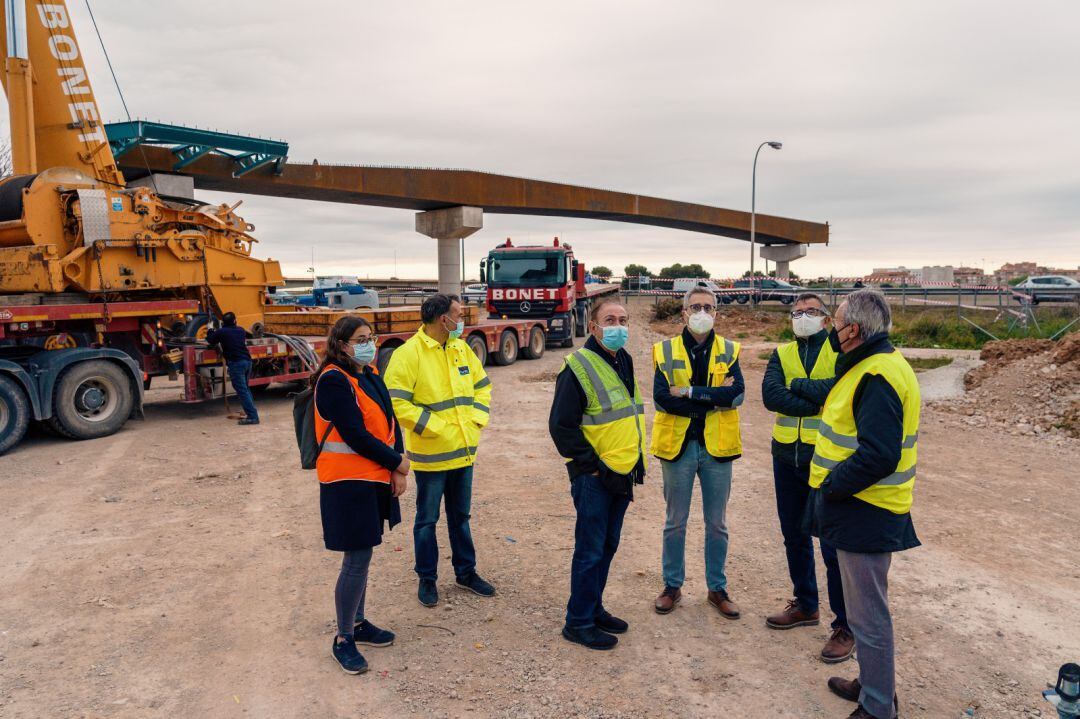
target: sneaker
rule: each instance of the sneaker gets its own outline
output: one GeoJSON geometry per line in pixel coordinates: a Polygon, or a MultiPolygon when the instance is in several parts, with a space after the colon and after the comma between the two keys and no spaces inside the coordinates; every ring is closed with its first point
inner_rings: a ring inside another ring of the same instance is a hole
{"type": "Polygon", "coordinates": [[[474,572],[464,577],[459,577],[455,580],[457,585],[467,589],[480,596],[485,597],[491,597],[495,595],[496,591],[492,585],[480,577],[477,573],[474,572]]]}
{"type": "Polygon", "coordinates": [[[823,648],[820,655],[823,662],[832,664],[846,661],[854,655],[855,649],[855,641],[851,632],[843,627],[836,627],[823,648]]]}
{"type": "Polygon", "coordinates": [[[596,627],[605,632],[611,634],[621,634],[626,632],[629,626],[627,622],[611,614],[605,610],[594,619],[596,627]]]}
{"type": "Polygon", "coordinates": [[[562,631],[563,637],[570,642],[579,644],[593,650],[611,650],[617,645],[618,641],[616,637],[601,630],[596,627],[582,628],[575,628],[565,625],[562,631]]]}
{"type": "Polygon", "coordinates": [[[766,623],[768,627],[773,629],[784,630],[802,626],[815,626],[819,624],[819,611],[807,612],[802,609],[796,599],[791,599],[783,610],[766,618],[766,623]]]}
{"type": "Polygon", "coordinates": [[[332,655],[345,673],[354,675],[363,673],[368,670],[368,663],[357,649],[354,639],[336,636],[332,648],[332,655]]]}
{"type": "Polygon", "coordinates": [[[428,580],[422,579],[419,581],[418,594],[418,599],[422,605],[429,607],[433,607],[437,605],[439,600],[438,591],[434,580],[428,580]]]}
{"type": "Polygon", "coordinates": [[[681,589],[675,587],[665,586],[664,590],[657,598],[654,603],[654,608],[657,613],[662,614],[667,614],[673,611],[678,603],[681,601],[681,589]]]}
{"type": "Polygon", "coordinates": [[[392,645],[396,639],[395,634],[387,630],[382,629],[365,620],[363,620],[354,626],[354,642],[358,644],[376,647],[384,647],[392,645]]]}
{"type": "Polygon", "coordinates": [[[260,424],[259,418],[248,418],[246,417],[238,421],[238,425],[256,425],[260,424]]]}

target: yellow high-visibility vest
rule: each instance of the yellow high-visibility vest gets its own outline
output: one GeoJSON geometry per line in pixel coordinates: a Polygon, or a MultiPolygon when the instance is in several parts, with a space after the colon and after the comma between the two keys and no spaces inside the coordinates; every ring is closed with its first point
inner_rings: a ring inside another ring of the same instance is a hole
{"type": "MultiPolygon", "coordinates": [[[[707,412],[704,427],[704,438],[706,449],[712,456],[720,458],[736,456],[742,454],[739,414],[737,408],[715,408],[707,412]]],[[[653,345],[654,366],[661,369],[670,386],[692,386],[692,371],[691,362],[681,335],[653,345]]],[[[690,418],[667,413],[657,407],[654,419],[651,444],[651,453],[663,460],[671,460],[678,454],[683,445],[686,433],[690,424],[690,418]]],[[[739,343],[714,335],[713,345],[710,349],[708,387],[721,387],[731,367],[738,358],[741,348],[739,343]]]]}
{"type": "Polygon", "coordinates": [[[448,339],[444,346],[427,335],[421,327],[416,334],[395,350],[387,367],[385,378],[397,420],[402,427],[407,456],[416,471],[442,471],[473,465],[481,430],[489,421],[492,388],[491,382],[478,358],[464,340],[448,339]]]}
{"type": "Polygon", "coordinates": [[[859,445],[853,407],[854,394],[864,376],[875,375],[883,377],[897,393],[903,408],[903,435],[900,461],[892,474],[854,495],[858,499],[897,514],[906,514],[911,508],[916,472],[921,395],[917,379],[909,364],[897,350],[889,353],[871,355],[851,368],[840,378],[827,397],[811,467],[809,483],[812,488],[819,488],[832,469],[854,454],[859,445]]]}
{"type": "MultiPolygon", "coordinates": [[[[772,433],[773,439],[780,443],[792,445],[797,439],[806,444],[815,444],[821,419],[821,414],[805,417],[793,417],[777,412],[772,433]]],[[[793,341],[776,347],[785,378],[785,386],[790,388],[792,380],[808,377],[799,355],[798,341],[793,341]]],[[[834,376],[837,355],[826,341],[822,346],[809,376],[810,379],[827,379],[834,376]]]]}
{"type": "Polygon", "coordinates": [[[633,397],[629,395],[625,384],[608,362],[590,350],[582,348],[568,355],[564,361],[565,367],[573,372],[586,394],[587,403],[582,422],[582,433],[606,467],[619,474],[629,474],[640,460],[646,465],[645,445],[644,404],[635,378],[633,397]]]}

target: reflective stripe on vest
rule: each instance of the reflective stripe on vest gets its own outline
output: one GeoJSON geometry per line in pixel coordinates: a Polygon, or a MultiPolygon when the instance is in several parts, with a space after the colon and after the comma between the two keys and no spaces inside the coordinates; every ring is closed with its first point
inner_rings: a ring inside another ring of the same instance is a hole
{"type": "Polygon", "coordinates": [[[644,403],[635,380],[634,395],[630,397],[625,384],[608,362],[593,352],[583,348],[565,357],[565,366],[573,372],[586,394],[587,404],[582,420],[582,432],[605,466],[618,474],[629,474],[640,460],[645,463],[645,450],[644,403]]]}
{"type": "MultiPolygon", "coordinates": [[[[729,457],[740,455],[742,451],[738,409],[717,409],[708,410],[705,417],[704,440],[708,452],[714,457],[729,457]]],[[[666,413],[658,407],[654,418],[650,452],[663,460],[672,460],[682,448],[690,423],[690,418],[666,413]]],[[[680,335],[654,345],[653,356],[655,366],[661,370],[670,386],[692,386],[692,375],[690,358],[680,335]]],[[[721,387],[728,375],[729,368],[737,360],[741,350],[739,343],[715,335],[710,352],[708,387],[721,387]]]]}
{"type": "MultiPolygon", "coordinates": [[[[316,463],[317,476],[320,482],[325,484],[341,481],[358,480],[390,483],[391,471],[376,462],[357,454],[344,440],[335,425],[327,437],[316,463]]],[[[393,448],[395,441],[395,428],[393,418],[388,419],[380,404],[366,394],[353,376],[331,364],[324,372],[334,371],[339,372],[346,378],[350,385],[367,431],[393,448]]],[[[317,436],[322,437],[330,423],[320,415],[316,404],[314,416],[317,436]]],[[[320,388],[316,382],[316,396],[320,388]]]]}
{"type": "MultiPolygon", "coordinates": [[[[772,432],[772,438],[781,444],[791,444],[798,440],[811,445],[815,444],[821,415],[799,418],[777,413],[772,432]]],[[[793,341],[777,347],[777,352],[784,375],[785,386],[790,388],[792,380],[809,377],[799,355],[798,341],[793,341]]],[[[812,379],[825,379],[833,377],[835,373],[835,363],[837,355],[826,341],[821,348],[809,376],[812,379]]]]}
{"type": "Polygon", "coordinates": [[[855,421],[853,406],[854,393],[866,375],[882,376],[897,394],[903,406],[903,436],[900,459],[894,472],[854,495],[859,499],[897,514],[905,514],[910,510],[917,471],[918,435],[921,398],[918,382],[910,366],[897,350],[891,353],[872,355],[855,365],[839,379],[828,396],[819,429],[819,434],[810,470],[810,487],[819,488],[832,470],[854,454],[859,448],[858,431],[855,421]]]}

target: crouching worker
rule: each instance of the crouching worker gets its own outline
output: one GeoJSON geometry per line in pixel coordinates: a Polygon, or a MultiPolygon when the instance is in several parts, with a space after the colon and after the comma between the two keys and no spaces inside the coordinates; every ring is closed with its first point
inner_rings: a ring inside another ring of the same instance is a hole
{"type": "Polygon", "coordinates": [[[326,355],[313,380],[315,384],[315,428],[318,439],[326,438],[316,464],[320,488],[320,507],[326,549],[345,553],[334,593],[338,630],[332,649],[333,656],[347,674],[365,673],[369,666],[355,645],[383,647],[393,644],[395,635],[372,624],[365,616],[366,587],[373,548],[381,543],[384,524],[392,528],[401,521],[398,497],[406,490],[410,461],[403,456],[403,444],[387,388],[372,364],[376,355],[377,339],[370,324],[361,317],[345,316],[335,324],[328,337],[326,355]]]}
{"type": "Polygon", "coordinates": [[[559,454],[565,459],[571,483],[571,494],[577,514],[568,606],[563,634],[567,640],[597,650],[611,649],[618,643],[615,636],[628,630],[628,623],[610,614],[602,603],[610,566],[618,547],[625,513],[633,496],[633,485],[642,483],[645,470],[643,401],[634,376],[631,356],[623,349],[628,337],[628,313],[622,305],[613,301],[602,302],[593,308],[589,324],[592,336],[581,349],[568,355],[557,379],[548,428],[559,454]]]}

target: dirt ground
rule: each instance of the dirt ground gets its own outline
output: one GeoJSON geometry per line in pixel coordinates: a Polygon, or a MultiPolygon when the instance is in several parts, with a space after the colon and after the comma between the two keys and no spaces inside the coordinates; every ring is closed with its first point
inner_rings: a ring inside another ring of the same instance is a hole
{"type": "MultiPolygon", "coordinates": [[[[398,633],[394,647],[365,651],[373,670],[360,677],[343,675],[329,655],[333,626],[332,590],[340,557],[322,548],[315,474],[299,470],[285,390],[260,397],[263,425],[247,429],[225,420],[221,405],[181,406],[172,387],[152,390],[145,419],[108,438],[74,444],[37,434],[0,460],[0,717],[405,717],[845,717],[853,707],[828,693],[824,682],[832,674],[855,676],[855,662],[829,668],[816,659],[828,626],[779,632],[766,629],[763,618],[791,596],[774,502],[769,445],[771,418],[759,401],[766,345],[747,338],[742,360],[749,390],[742,414],[745,456],[737,462],[729,515],[731,535],[728,576],[744,618],[729,622],[704,603],[703,534],[697,499],[689,531],[686,598],[674,614],[658,617],[650,606],[661,587],[660,552],[663,511],[659,462],[654,462],[628,513],[605,604],[632,624],[614,652],[596,653],[565,642],[559,635],[567,596],[574,518],[566,474],[545,430],[553,379],[565,350],[491,371],[494,388],[492,423],[482,439],[474,486],[473,525],[481,573],[499,587],[498,597],[485,599],[455,589],[442,528],[441,605],[427,610],[416,602],[411,549],[412,489],[403,500],[405,520],[375,552],[368,602],[369,619],[398,633]]],[[[1080,660],[1080,579],[1075,476],[1080,440],[1061,445],[966,424],[956,415],[931,409],[923,413],[914,519],[923,547],[897,555],[891,574],[902,717],[1000,717],[1052,715],[1039,694],[1063,662],[1080,660]]],[[[631,348],[647,394],[651,388],[649,345],[662,337],[648,326],[644,303],[634,308],[631,348]]]]}

